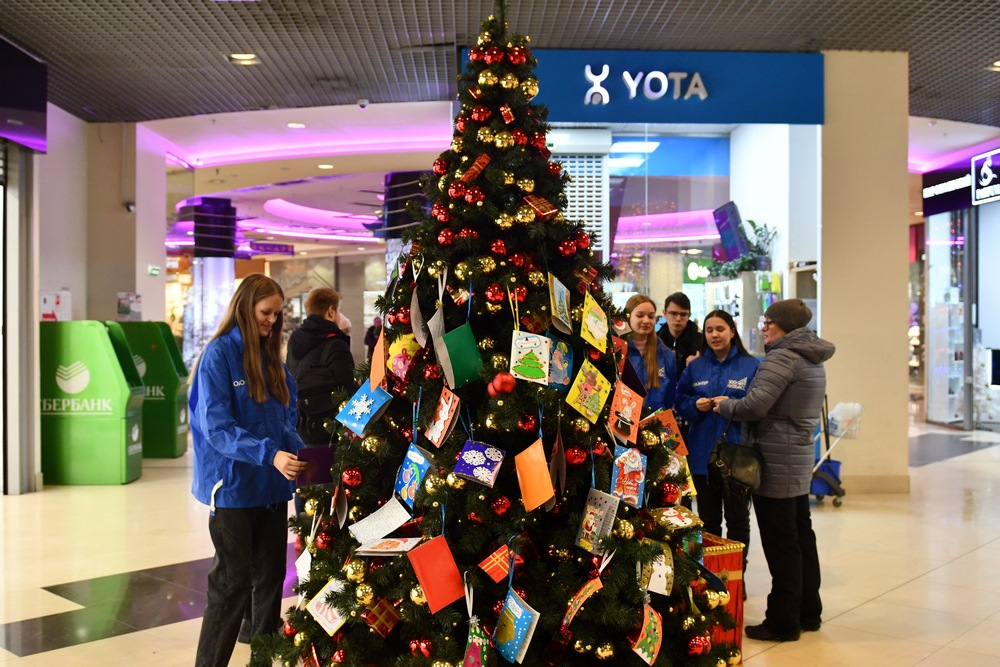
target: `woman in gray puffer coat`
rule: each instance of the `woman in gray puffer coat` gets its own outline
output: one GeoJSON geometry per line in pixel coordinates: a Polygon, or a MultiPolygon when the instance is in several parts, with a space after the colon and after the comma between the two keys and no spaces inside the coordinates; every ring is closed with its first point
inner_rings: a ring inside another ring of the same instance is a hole
{"type": "Polygon", "coordinates": [[[812,312],[800,299],[791,299],[773,303],[764,314],[765,355],[743,399],[716,398],[716,409],[723,417],[744,423],[744,442],[758,441],[764,462],[761,486],[752,498],[761,541],[772,580],[765,617],[762,623],[744,628],[748,638],[765,641],[796,641],[802,630],[817,631],[821,625],[820,570],[815,534],[811,525],[809,494],[815,455],[814,433],[819,422],[826,389],[826,376],[823,363],[832,357],[836,347],[805,327],[812,320],[812,312]]]}

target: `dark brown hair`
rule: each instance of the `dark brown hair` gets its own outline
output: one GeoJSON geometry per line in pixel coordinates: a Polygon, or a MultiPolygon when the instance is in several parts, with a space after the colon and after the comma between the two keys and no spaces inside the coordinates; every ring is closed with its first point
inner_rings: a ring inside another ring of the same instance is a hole
{"type": "MultiPolygon", "coordinates": [[[[714,310],[705,315],[703,329],[707,327],[707,323],[710,318],[717,318],[723,320],[734,334],[732,341],[732,346],[735,346],[739,354],[750,356],[743,343],[733,317],[727,312],[723,310],[714,310]]],[[[706,335],[703,330],[701,350],[704,355],[709,351],[706,335]]]]}

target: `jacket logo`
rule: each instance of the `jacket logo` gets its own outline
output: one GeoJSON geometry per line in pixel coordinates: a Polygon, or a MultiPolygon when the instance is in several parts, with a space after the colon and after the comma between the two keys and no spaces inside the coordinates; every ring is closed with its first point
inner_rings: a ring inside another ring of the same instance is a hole
{"type": "Polygon", "coordinates": [[[745,390],[747,385],[747,376],[739,380],[729,380],[727,384],[727,388],[741,390],[745,390]]]}
{"type": "Polygon", "coordinates": [[[698,387],[705,386],[709,384],[709,380],[705,380],[703,381],[696,382],[691,386],[695,387],[698,387]]]}
{"type": "Polygon", "coordinates": [[[237,380],[232,382],[232,385],[235,387],[245,386],[246,383],[245,380],[240,379],[242,380],[237,380]]]}

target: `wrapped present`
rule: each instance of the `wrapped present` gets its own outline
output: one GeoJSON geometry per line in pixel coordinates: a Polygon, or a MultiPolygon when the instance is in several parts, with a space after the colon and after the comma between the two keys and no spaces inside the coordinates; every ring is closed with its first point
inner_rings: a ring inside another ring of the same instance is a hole
{"type": "MultiPolygon", "coordinates": [[[[485,571],[496,584],[508,577],[510,564],[509,559],[510,552],[507,545],[503,544],[479,563],[479,567],[485,571]]],[[[520,554],[515,553],[514,562],[514,567],[521,565],[524,561],[520,554]]]]}
{"type": "Polygon", "coordinates": [[[735,626],[731,630],[719,625],[713,627],[712,640],[713,646],[722,643],[734,644],[742,651],[743,603],[743,543],[722,538],[708,533],[703,533],[703,550],[705,566],[725,582],[730,597],[725,609],[735,622],[735,626]]]}
{"type": "Polygon", "coordinates": [[[558,211],[556,207],[552,205],[549,201],[542,197],[537,195],[526,195],[523,200],[534,210],[537,217],[546,220],[554,216],[558,211]]]}
{"type": "Polygon", "coordinates": [[[478,85],[474,85],[470,87],[469,91],[473,98],[478,100],[484,95],[481,89],[478,85]]]}
{"type": "Polygon", "coordinates": [[[461,181],[468,183],[474,181],[490,163],[491,159],[489,155],[484,153],[478,156],[473,163],[463,175],[462,174],[461,181]]]}
{"type": "Polygon", "coordinates": [[[505,104],[500,107],[500,116],[503,117],[503,122],[509,125],[514,122],[514,111],[511,109],[509,104],[505,104]]]}
{"type": "Polygon", "coordinates": [[[369,605],[361,614],[362,620],[384,638],[387,636],[400,620],[401,616],[397,608],[388,601],[389,600],[381,599],[369,605]]]}

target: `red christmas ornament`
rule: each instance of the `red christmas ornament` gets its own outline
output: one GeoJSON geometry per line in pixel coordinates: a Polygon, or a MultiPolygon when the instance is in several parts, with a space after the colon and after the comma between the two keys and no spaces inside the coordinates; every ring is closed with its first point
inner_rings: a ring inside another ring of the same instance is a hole
{"type": "Polygon", "coordinates": [[[285,635],[290,637],[294,636],[297,632],[296,628],[289,622],[285,621],[283,625],[283,631],[285,635]]]}
{"type": "Polygon", "coordinates": [[[448,161],[442,157],[437,158],[439,159],[434,160],[434,173],[439,176],[443,176],[448,173],[448,161]]]}
{"type": "Polygon", "coordinates": [[[413,430],[412,426],[404,426],[400,428],[400,436],[407,442],[411,442],[413,438],[413,430]]]}
{"type": "Polygon", "coordinates": [[[501,239],[497,239],[492,241],[490,247],[490,252],[496,255],[501,256],[506,255],[506,247],[505,242],[501,239]]]}
{"type": "Polygon", "coordinates": [[[456,130],[460,133],[464,133],[468,119],[465,115],[458,115],[455,120],[455,126],[456,130]]]}
{"type": "Polygon", "coordinates": [[[528,136],[523,130],[519,129],[514,129],[511,133],[516,145],[523,146],[528,143],[528,136]]]}
{"type": "Polygon", "coordinates": [[[449,223],[452,219],[452,214],[446,207],[439,215],[435,216],[438,221],[445,224],[449,223]]]}
{"type": "Polygon", "coordinates": [[[687,651],[689,655],[694,656],[704,655],[710,652],[712,645],[709,636],[707,635],[696,635],[688,638],[688,647],[687,651]]]}
{"type": "Polygon", "coordinates": [[[571,257],[577,252],[577,245],[573,240],[565,239],[558,244],[558,250],[561,255],[565,257],[571,257]]]}
{"type": "Polygon", "coordinates": [[[459,199],[463,198],[467,189],[466,184],[459,180],[455,180],[448,186],[448,194],[453,199],[459,199]]]}
{"type": "Polygon", "coordinates": [[[501,613],[504,606],[505,600],[503,597],[494,603],[492,607],[493,612],[495,616],[499,617],[501,613]]]}
{"type": "Polygon", "coordinates": [[[598,439],[595,443],[594,448],[594,454],[598,456],[602,455],[606,452],[607,448],[605,444],[602,440],[598,439]]]}
{"type": "Polygon", "coordinates": [[[527,590],[520,586],[514,586],[513,589],[515,593],[516,593],[526,602],[528,601],[528,597],[527,590]]]}
{"type": "Polygon", "coordinates": [[[538,423],[537,417],[531,414],[523,414],[518,421],[518,427],[522,430],[529,433],[534,431],[537,429],[538,423]]]}
{"type": "Polygon", "coordinates": [[[331,655],[331,662],[333,663],[340,664],[346,662],[346,654],[344,649],[338,649],[331,655]]]}
{"type": "Polygon", "coordinates": [[[545,133],[535,133],[531,138],[531,144],[540,150],[547,147],[547,141],[545,133]]]}
{"type": "Polygon", "coordinates": [[[403,325],[410,325],[410,306],[402,306],[397,310],[396,321],[403,325]]]}
{"type": "Polygon", "coordinates": [[[499,46],[493,46],[486,49],[483,55],[484,62],[488,65],[492,65],[502,63],[504,56],[504,52],[499,46]]]}
{"type": "Polygon", "coordinates": [[[435,201],[431,208],[431,215],[436,218],[440,218],[440,216],[448,212],[448,207],[444,202],[440,201],[435,201]]]}
{"type": "Polygon", "coordinates": [[[578,466],[585,462],[587,458],[587,453],[582,448],[575,446],[571,446],[566,449],[566,460],[568,465],[573,466],[578,466]]]}
{"type": "Polygon", "coordinates": [[[349,487],[358,487],[363,481],[363,476],[361,470],[357,467],[353,466],[343,470],[341,477],[344,484],[349,487]]]}
{"type": "Polygon", "coordinates": [[[436,364],[428,364],[423,368],[424,379],[431,381],[440,380],[442,376],[442,372],[440,366],[436,364]]]}
{"type": "Polygon", "coordinates": [[[469,58],[471,62],[477,62],[483,59],[484,54],[482,49],[477,46],[470,49],[469,58]]]}
{"type": "Polygon", "coordinates": [[[321,532],[316,535],[315,542],[316,547],[322,550],[327,550],[331,544],[333,538],[329,533],[321,532]]]}
{"type": "Polygon", "coordinates": [[[487,392],[489,397],[493,398],[497,396],[498,392],[494,385],[492,383],[488,385],[487,386],[487,392]]]}
{"type": "Polygon", "coordinates": [[[521,268],[525,264],[526,260],[525,256],[521,253],[513,253],[509,258],[509,262],[517,268],[521,268]]]}
{"type": "Polygon", "coordinates": [[[419,656],[419,648],[420,638],[414,638],[409,640],[408,644],[411,655],[415,656],[419,656]]]}
{"type": "Polygon", "coordinates": [[[513,65],[518,66],[524,64],[531,52],[526,47],[520,46],[516,46],[507,51],[507,60],[513,65]]]}
{"type": "Polygon", "coordinates": [[[482,519],[474,512],[468,512],[468,519],[473,523],[478,524],[482,524],[482,519]]]}
{"type": "Polygon", "coordinates": [[[492,303],[501,303],[505,297],[505,293],[502,287],[498,283],[493,283],[488,286],[485,291],[485,295],[487,300],[492,303]]]}
{"type": "Polygon", "coordinates": [[[516,300],[520,303],[525,301],[527,294],[527,288],[522,285],[517,285],[514,291],[516,300]]]}
{"type": "Polygon", "coordinates": [[[459,233],[459,238],[464,239],[478,239],[478,232],[473,229],[469,228],[463,228],[459,233]]]}
{"type": "Polygon", "coordinates": [[[551,175],[558,177],[562,174],[562,168],[561,164],[554,162],[549,162],[548,167],[551,175]]]}
{"type": "Polygon", "coordinates": [[[589,248],[591,244],[591,240],[589,236],[586,232],[580,231],[575,235],[573,240],[577,247],[581,250],[585,250],[589,248]]]}
{"type": "Polygon", "coordinates": [[[446,246],[450,246],[454,242],[455,234],[453,230],[447,228],[440,231],[437,238],[439,245],[446,246]]]}
{"type": "Polygon", "coordinates": [[[480,123],[485,123],[491,118],[492,112],[486,105],[476,105],[472,110],[470,115],[473,121],[480,123]]]}
{"type": "Polygon", "coordinates": [[[490,505],[492,510],[498,517],[502,517],[506,515],[510,509],[511,505],[511,501],[505,496],[498,496],[491,501],[490,505]]]}
{"type": "Polygon", "coordinates": [[[600,359],[602,355],[600,351],[594,348],[590,348],[588,351],[588,355],[592,361],[596,361],[600,359]]]}
{"type": "Polygon", "coordinates": [[[676,503],[680,496],[680,491],[678,486],[674,483],[666,482],[660,488],[661,501],[668,505],[672,505],[676,503]]]}
{"type": "Polygon", "coordinates": [[[432,640],[427,638],[421,638],[418,642],[419,654],[426,658],[430,658],[433,654],[434,644],[432,640]]]}
{"type": "Polygon", "coordinates": [[[485,200],[485,195],[480,187],[476,186],[472,186],[466,190],[465,197],[466,202],[470,204],[476,204],[485,200]]]}
{"type": "Polygon", "coordinates": [[[493,379],[491,385],[495,388],[498,393],[508,394],[514,391],[516,384],[516,379],[510,372],[499,372],[493,379]]]}
{"type": "Polygon", "coordinates": [[[395,311],[389,311],[386,318],[390,326],[390,327],[394,325],[396,321],[396,318],[395,311]]]}

